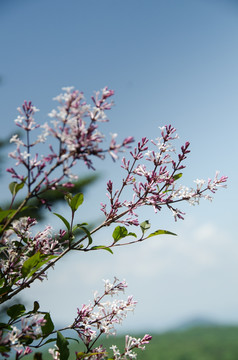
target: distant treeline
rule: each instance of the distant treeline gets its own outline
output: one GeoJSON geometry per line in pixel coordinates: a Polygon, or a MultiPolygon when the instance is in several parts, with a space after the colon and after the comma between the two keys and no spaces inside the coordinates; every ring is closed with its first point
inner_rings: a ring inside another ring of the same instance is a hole
{"type": "MultiPolygon", "coordinates": [[[[205,326],[203,327],[195,327],[190,329],[171,331],[160,334],[152,334],[153,338],[151,342],[147,347],[145,351],[138,353],[137,360],[238,360],[238,326],[205,326]]],[[[122,353],[124,344],[124,336],[119,336],[117,337],[110,337],[107,339],[103,339],[103,345],[108,349],[113,344],[117,345],[122,353]]],[[[79,346],[74,340],[71,344],[71,359],[76,359],[73,355],[75,351],[79,351],[79,346]]],[[[52,360],[52,358],[45,349],[44,351],[42,360],[52,360]]],[[[137,337],[145,335],[143,334],[139,334],[135,332],[135,334],[130,334],[137,337]]],[[[32,360],[33,356],[31,355],[26,358],[32,360]]]]}

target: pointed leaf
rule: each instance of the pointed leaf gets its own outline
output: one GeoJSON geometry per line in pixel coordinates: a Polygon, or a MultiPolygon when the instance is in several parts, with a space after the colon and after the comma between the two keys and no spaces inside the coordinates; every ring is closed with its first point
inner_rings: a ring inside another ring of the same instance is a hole
{"type": "Polygon", "coordinates": [[[86,234],[88,238],[88,244],[87,246],[91,245],[93,241],[93,239],[92,239],[90,231],[85,227],[83,226],[80,225],[82,224],[77,224],[77,228],[78,228],[84,231],[86,234]]]}
{"type": "Polygon", "coordinates": [[[15,190],[17,183],[15,180],[13,183],[12,181],[9,185],[9,189],[12,195],[15,195],[16,194],[15,190]]]}
{"type": "Polygon", "coordinates": [[[175,174],[173,177],[174,182],[175,181],[182,177],[183,174],[181,173],[177,173],[179,174],[175,174]]]}
{"type": "Polygon", "coordinates": [[[113,252],[110,248],[105,246],[100,245],[98,246],[94,246],[89,249],[92,250],[102,250],[100,249],[105,250],[111,253],[112,255],[113,253],[113,252]]]}
{"type": "Polygon", "coordinates": [[[147,238],[148,238],[159,235],[164,235],[164,234],[177,236],[178,235],[174,233],[166,230],[158,230],[150,234],[147,238]]]}
{"type": "Polygon", "coordinates": [[[61,215],[57,213],[52,213],[61,219],[65,225],[68,231],[70,231],[70,225],[68,221],[61,215]]]}
{"type": "Polygon", "coordinates": [[[79,193],[74,196],[73,197],[71,200],[70,206],[73,212],[75,212],[82,203],[83,203],[84,197],[82,193],[79,193]]]}
{"type": "Polygon", "coordinates": [[[129,232],[127,236],[133,236],[133,237],[137,238],[137,235],[134,233],[130,232],[130,234],[129,232]]]}
{"type": "Polygon", "coordinates": [[[57,332],[57,340],[56,344],[58,347],[60,355],[60,360],[68,360],[69,356],[69,351],[68,347],[69,343],[67,339],[58,331],[57,332]]]}
{"type": "Polygon", "coordinates": [[[41,327],[43,336],[46,337],[50,334],[51,334],[54,329],[54,323],[52,321],[51,317],[49,313],[46,313],[44,317],[44,318],[46,321],[46,323],[41,327]]]}
{"type": "Polygon", "coordinates": [[[15,181],[10,183],[9,185],[9,189],[12,195],[15,196],[18,192],[18,191],[24,187],[25,183],[25,182],[27,178],[25,178],[22,182],[18,183],[15,181]]]}

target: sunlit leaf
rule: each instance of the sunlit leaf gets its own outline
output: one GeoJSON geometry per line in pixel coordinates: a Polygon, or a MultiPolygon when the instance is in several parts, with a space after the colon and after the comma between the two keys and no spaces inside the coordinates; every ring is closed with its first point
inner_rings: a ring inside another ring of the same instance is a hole
{"type": "Polygon", "coordinates": [[[105,250],[111,253],[112,254],[113,254],[113,250],[112,252],[111,248],[101,245],[97,246],[94,246],[89,249],[92,250],[105,250]]]}
{"type": "Polygon", "coordinates": [[[83,224],[78,224],[76,225],[78,229],[80,229],[85,232],[88,238],[88,246],[92,244],[93,240],[91,236],[91,234],[89,230],[84,226],[81,225],[83,224]]]}
{"type": "Polygon", "coordinates": [[[159,235],[167,235],[165,234],[169,235],[173,235],[176,236],[178,235],[174,233],[166,230],[158,230],[150,234],[147,238],[148,238],[159,235]]]}
{"type": "Polygon", "coordinates": [[[41,267],[47,263],[51,260],[57,257],[58,256],[41,254],[39,251],[25,261],[23,264],[21,271],[23,277],[27,277],[29,278],[41,267]]]}
{"type": "Polygon", "coordinates": [[[177,173],[179,174],[175,174],[173,177],[174,181],[175,181],[182,177],[183,174],[181,173],[177,173]]]}
{"type": "Polygon", "coordinates": [[[79,193],[74,196],[73,197],[71,200],[70,206],[73,212],[75,212],[82,203],[83,203],[84,197],[82,193],[79,193]]]}
{"type": "Polygon", "coordinates": [[[68,231],[70,231],[70,225],[68,221],[61,215],[57,213],[52,213],[61,219],[65,225],[68,231]]]}
{"type": "Polygon", "coordinates": [[[127,231],[126,227],[122,226],[117,226],[114,230],[112,235],[114,240],[114,242],[116,242],[120,240],[122,238],[126,237],[128,234],[128,229],[127,231]]]}
{"type": "Polygon", "coordinates": [[[32,270],[34,268],[35,268],[40,261],[40,255],[41,255],[39,251],[25,261],[23,264],[21,271],[23,277],[27,277],[32,270]]]}
{"type": "Polygon", "coordinates": [[[112,235],[114,240],[114,244],[115,243],[121,239],[126,237],[128,236],[132,236],[137,237],[135,233],[130,232],[129,234],[128,231],[126,228],[127,227],[121,226],[117,226],[114,230],[112,235]]]}
{"type": "Polygon", "coordinates": [[[143,236],[144,234],[151,226],[151,223],[150,225],[149,220],[146,220],[140,224],[140,227],[142,231],[143,236]]]}

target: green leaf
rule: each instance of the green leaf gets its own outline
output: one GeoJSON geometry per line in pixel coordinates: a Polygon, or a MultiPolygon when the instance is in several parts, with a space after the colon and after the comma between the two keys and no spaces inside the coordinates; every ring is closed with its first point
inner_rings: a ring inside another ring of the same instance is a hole
{"type": "Polygon", "coordinates": [[[46,321],[46,323],[41,327],[43,336],[46,337],[50,334],[51,334],[54,329],[54,323],[53,323],[49,313],[46,313],[44,317],[44,318],[46,321]]]}
{"type": "Polygon", "coordinates": [[[8,246],[0,246],[0,253],[4,251],[10,247],[8,246]]]}
{"type": "Polygon", "coordinates": [[[79,193],[74,196],[73,197],[71,200],[70,206],[73,212],[75,212],[82,203],[83,203],[84,197],[82,193],[79,193]]]}
{"type": "Polygon", "coordinates": [[[57,332],[57,339],[56,344],[58,347],[60,355],[60,360],[68,360],[69,356],[69,351],[68,347],[69,343],[67,339],[58,331],[57,332]]]}
{"type": "Polygon", "coordinates": [[[78,224],[74,225],[72,230],[73,232],[77,229],[81,227],[79,226],[83,226],[86,225],[87,227],[88,223],[81,223],[83,224],[78,224]]]}
{"type": "Polygon", "coordinates": [[[151,226],[151,223],[150,225],[149,220],[146,220],[140,224],[140,227],[142,231],[143,236],[144,234],[151,226]]]}
{"type": "Polygon", "coordinates": [[[4,277],[1,277],[0,280],[0,288],[2,288],[4,286],[5,282],[5,281],[4,277]]]}
{"type": "Polygon", "coordinates": [[[11,209],[9,210],[4,210],[0,211],[0,222],[1,222],[10,215],[12,215],[16,210],[11,209]]]}
{"type": "Polygon", "coordinates": [[[76,224],[77,228],[83,230],[86,234],[88,238],[88,244],[87,246],[91,245],[93,241],[92,236],[91,238],[91,234],[90,231],[85,227],[81,225],[83,224],[77,224],[77,226],[76,224]]]}
{"type": "Polygon", "coordinates": [[[12,289],[11,290],[11,286],[6,286],[1,288],[0,289],[0,296],[4,296],[4,295],[9,293],[12,289]]]}
{"type": "Polygon", "coordinates": [[[12,330],[12,328],[9,324],[3,323],[1,321],[0,325],[0,329],[3,329],[12,330]]]}
{"type": "Polygon", "coordinates": [[[39,310],[40,306],[38,302],[36,301],[34,301],[33,309],[32,312],[35,313],[39,310]]]}
{"type": "Polygon", "coordinates": [[[164,235],[164,234],[177,236],[178,235],[174,233],[166,230],[158,230],[150,234],[147,238],[148,238],[159,235],[164,235]]]}
{"type": "Polygon", "coordinates": [[[175,174],[173,177],[174,181],[175,181],[182,177],[183,174],[181,173],[177,173],[179,174],[175,174]]]}
{"type": "Polygon", "coordinates": [[[136,238],[137,238],[137,235],[135,233],[129,232],[127,236],[132,236],[136,238]]]}
{"type": "Polygon", "coordinates": [[[34,268],[35,268],[40,261],[40,255],[41,255],[39,251],[25,261],[23,264],[21,271],[23,277],[27,277],[32,270],[34,268]]]}
{"type": "Polygon", "coordinates": [[[24,262],[22,267],[21,272],[24,278],[26,277],[30,278],[38,269],[47,263],[51,260],[57,257],[58,256],[50,255],[41,254],[39,251],[29,258],[24,262]]]}
{"type": "Polygon", "coordinates": [[[0,353],[4,353],[9,352],[11,351],[11,347],[10,346],[6,346],[0,345],[0,353]]]}
{"type": "Polygon", "coordinates": [[[25,183],[25,181],[22,182],[17,184],[15,189],[16,193],[17,194],[19,190],[20,190],[24,187],[25,183]]]}
{"type": "Polygon", "coordinates": [[[24,305],[20,304],[16,304],[8,308],[7,312],[8,316],[12,319],[16,319],[22,316],[25,312],[25,310],[26,310],[24,305]]]}
{"type": "Polygon", "coordinates": [[[115,243],[121,239],[126,237],[128,236],[132,236],[137,237],[135,233],[130,232],[129,234],[128,231],[126,228],[127,227],[121,226],[117,226],[114,230],[112,235],[114,240],[114,244],[115,243]]]}
{"type": "Polygon", "coordinates": [[[28,275],[28,279],[29,278],[39,269],[44,265],[48,263],[51,260],[57,257],[58,256],[52,255],[48,256],[48,255],[43,254],[42,253],[40,258],[43,259],[36,264],[36,265],[28,275]]]}
{"type": "Polygon", "coordinates": [[[114,242],[116,242],[125,237],[128,235],[128,229],[127,231],[126,227],[122,226],[117,226],[114,230],[112,235],[114,240],[114,242]]]}
{"type": "Polygon", "coordinates": [[[57,213],[52,213],[61,219],[65,225],[68,231],[70,231],[70,225],[68,221],[61,215],[57,213]]]}
{"type": "Polygon", "coordinates": [[[71,207],[71,203],[72,197],[73,197],[71,193],[68,192],[67,195],[66,193],[64,197],[70,207],[71,207]]]}
{"type": "Polygon", "coordinates": [[[49,339],[40,345],[43,346],[47,344],[52,342],[56,342],[57,339],[55,338],[51,338],[49,339]]]}
{"type": "Polygon", "coordinates": [[[27,178],[25,178],[22,182],[18,183],[15,181],[10,183],[9,185],[9,189],[12,195],[15,196],[18,192],[20,190],[24,187],[25,183],[25,182],[27,178]]]}
{"type": "Polygon", "coordinates": [[[12,195],[15,195],[16,194],[15,189],[17,184],[18,184],[15,180],[13,183],[12,181],[9,185],[9,189],[12,195]]]}
{"type": "Polygon", "coordinates": [[[113,251],[108,247],[101,245],[97,246],[94,246],[89,249],[92,250],[102,250],[100,249],[105,250],[111,253],[112,255],[113,253],[113,251]]]}

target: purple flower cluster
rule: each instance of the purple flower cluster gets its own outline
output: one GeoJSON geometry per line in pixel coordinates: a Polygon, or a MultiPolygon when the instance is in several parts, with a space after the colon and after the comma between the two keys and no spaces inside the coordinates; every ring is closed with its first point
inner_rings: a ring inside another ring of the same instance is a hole
{"type": "MultiPolygon", "coordinates": [[[[72,181],[78,177],[71,171],[79,161],[84,163],[88,169],[94,169],[93,158],[104,159],[107,152],[116,161],[119,153],[131,147],[134,138],[129,136],[120,143],[116,142],[117,134],[112,134],[107,146],[102,145],[106,138],[99,130],[99,124],[108,121],[106,113],[113,105],[111,98],[115,92],[106,87],[92,97],[92,104],[86,103],[83,93],[71,87],[66,87],[55,99],[59,106],[48,114],[52,122],[39,125],[35,120],[36,109],[31,102],[26,102],[18,109],[19,115],[15,121],[25,134],[25,141],[18,135],[14,135],[9,142],[16,144],[16,149],[8,155],[15,160],[15,166],[7,170],[15,180],[8,186],[13,196],[8,210],[1,210],[2,214],[0,248],[0,287],[1,303],[11,299],[37,279],[42,280],[46,277],[46,271],[71,250],[88,251],[103,249],[111,252],[112,247],[134,243],[162,233],[174,234],[164,230],[158,230],[144,238],[144,233],[150,227],[148,220],[141,224],[142,238],[122,244],[117,242],[127,236],[137,237],[135,233],[128,233],[126,226],[117,226],[112,233],[113,241],[110,246],[101,245],[95,246],[91,236],[105,226],[118,222],[128,225],[139,225],[137,210],[143,206],[151,206],[156,213],[166,206],[172,213],[175,220],[184,218],[184,213],[175,206],[178,202],[186,201],[192,205],[199,204],[201,198],[212,200],[211,194],[215,193],[219,187],[226,187],[227,177],[216,172],[214,179],[195,179],[196,188],[190,188],[180,184],[185,161],[190,151],[190,142],[185,142],[177,155],[173,142],[178,139],[175,128],[170,125],[160,128],[161,136],[151,142],[145,136],[130,153],[130,158],[123,157],[121,166],[125,174],[119,189],[115,189],[111,179],[107,184],[107,194],[109,205],[101,204],[106,219],[93,230],[89,230],[86,223],[74,225],[74,214],[83,201],[83,194],[79,193],[73,196],[66,190],[74,187],[72,181]],[[37,224],[36,219],[29,217],[22,217],[17,220],[21,211],[32,197],[36,197],[49,208],[49,205],[42,195],[45,191],[57,189],[66,192],[67,203],[71,210],[71,217],[69,221],[62,215],[55,213],[63,222],[67,230],[60,230],[59,234],[53,234],[52,226],[46,226],[44,230],[33,234],[32,228],[37,224]],[[16,193],[27,184],[27,194],[17,209],[14,209],[16,193]],[[37,148],[50,139],[49,152],[40,156],[37,148]],[[85,234],[76,239],[78,229],[85,234]],[[41,131],[37,138],[31,131],[41,131]]],[[[116,279],[111,283],[108,279],[104,283],[104,291],[102,295],[95,292],[93,301],[77,310],[77,315],[72,325],[61,330],[74,329],[86,347],[86,352],[76,354],[76,359],[98,360],[107,358],[106,350],[102,345],[95,347],[95,343],[102,334],[111,335],[115,334],[115,324],[121,324],[129,312],[134,310],[136,302],[131,295],[124,300],[107,299],[123,292],[127,286],[126,282],[116,279]]],[[[11,320],[1,328],[5,330],[0,332],[0,345],[3,356],[7,357],[12,347],[16,350],[16,360],[31,352],[29,345],[33,340],[41,339],[37,346],[41,346],[44,338],[56,332],[49,313],[38,312],[39,306],[37,301],[32,311],[26,313],[24,305],[15,304],[6,311],[11,320]]],[[[114,360],[134,359],[136,355],[134,349],[144,349],[145,344],[149,343],[152,337],[147,334],[142,338],[126,336],[125,347],[122,354],[114,344],[111,348],[114,360]]],[[[57,332],[57,347],[49,350],[54,360],[58,360],[68,352],[67,342],[61,333],[57,332]]]]}
{"type": "Polygon", "coordinates": [[[184,161],[190,151],[188,141],[182,146],[180,152],[176,157],[175,150],[171,142],[179,137],[175,133],[177,130],[170,125],[161,128],[161,137],[157,138],[156,141],[150,140],[155,149],[149,150],[149,140],[144,137],[134,150],[130,152],[132,160],[122,159],[122,167],[126,172],[126,176],[123,180],[121,188],[117,190],[113,191],[113,184],[110,179],[107,184],[107,196],[110,202],[110,208],[108,211],[106,204],[102,204],[102,210],[106,217],[105,223],[120,222],[129,225],[139,225],[135,210],[142,206],[152,206],[155,212],[160,211],[163,206],[167,206],[173,213],[175,220],[178,218],[183,219],[184,212],[174,207],[174,204],[181,201],[187,201],[191,204],[199,203],[200,198],[211,199],[205,192],[209,190],[214,193],[220,186],[225,187],[227,177],[223,176],[220,179],[217,172],[213,182],[210,178],[205,186],[205,180],[196,180],[197,185],[196,189],[189,188],[177,185],[178,181],[182,175],[181,170],[185,168],[184,161]],[[121,199],[122,192],[126,186],[132,188],[132,196],[131,201],[127,199],[123,201],[121,199]],[[126,214],[130,215],[125,219],[120,218],[126,214]],[[145,160],[148,165],[145,165],[145,160]]]}
{"type": "MultiPolygon", "coordinates": [[[[0,329],[0,346],[7,346],[12,348],[16,351],[15,358],[18,360],[28,354],[32,353],[32,349],[28,346],[24,346],[25,342],[29,343],[37,339],[42,336],[42,331],[41,327],[45,325],[45,320],[41,315],[37,314],[30,317],[26,317],[22,318],[20,322],[20,326],[16,327],[15,325],[12,326],[8,325],[8,330],[5,334],[0,329]]],[[[6,353],[2,354],[6,358],[10,356],[6,353]]]]}
{"type": "MultiPolygon", "coordinates": [[[[39,261],[44,258],[46,259],[52,256],[57,256],[63,251],[61,238],[65,235],[65,231],[61,231],[59,235],[53,235],[52,227],[48,226],[42,231],[38,232],[34,235],[32,235],[32,227],[37,224],[36,220],[29,217],[25,217],[14,221],[9,229],[5,231],[0,241],[1,248],[0,267],[1,273],[5,280],[5,284],[13,289],[14,286],[19,287],[25,283],[25,279],[22,275],[22,269],[26,261],[34,255],[39,253],[39,261]]],[[[43,274],[39,279],[42,280],[47,274],[43,274]]]]}
{"type": "Polygon", "coordinates": [[[65,87],[64,92],[53,99],[58,101],[59,106],[48,114],[52,118],[51,125],[47,123],[41,126],[35,122],[34,116],[37,110],[30,102],[24,102],[21,108],[17,108],[20,114],[15,121],[17,125],[26,132],[26,141],[24,142],[18,135],[14,135],[9,142],[16,143],[16,150],[10,153],[9,156],[16,160],[15,166],[22,165],[24,172],[19,173],[14,167],[6,169],[14,178],[28,183],[28,191],[33,196],[39,195],[43,184],[46,190],[56,189],[60,182],[67,177],[70,181],[66,184],[70,186],[72,179],[77,179],[77,176],[71,172],[71,168],[76,165],[77,160],[82,160],[88,168],[94,169],[92,158],[96,157],[101,159],[105,159],[105,153],[109,153],[114,161],[118,157],[118,153],[125,148],[129,148],[134,139],[128,136],[120,145],[115,142],[116,134],[112,134],[112,138],[107,149],[102,148],[101,145],[105,137],[102,133],[98,131],[98,123],[108,121],[105,112],[111,109],[113,102],[108,102],[108,100],[115,92],[105,87],[101,92],[96,92],[95,97],[92,97],[93,105],[85,103],[83,93],[73,89],[73,87],[65,87]],[[49,154],[40,157],[37,151],[33,153],[33,149],[37,144],[45,142],[49,135],[52,137],[49,154]],[[36,140],[31,140],[30,135],[31,131],[41,127],[42,131],[36,140]],[[51,174],[58,167],[62,168],[60,176],[52,178],[51,174]]]}
{"type": "MultiPolygon", "coordinates": [[[[129,311],[133,311],[137,302],[130,296],[125,300],[114,299],[113,301],[106,300],[105,297],[112,297],[124,292],[127,287],[127,283],[124,281],[119,281],[116,277],[112,283],[108,280],[104,280],[104,293],[100,296],[97,291],[94,294],[94,302],[87,305],[83,304],[81,308],[77,310],[77,316],[70,328],[75,330],[87,349],[87,353],[76,353],[76,358],[81,359],[80,354],[85,358],[92,360],[106,359],[108,356],[106,349],[102,345],[92,348],[102,334],[111,335],[115,335],[115,324],[121,324],[129,311]]],[[[114,344],[112,347],[114,355],[114,359],[120,360],[133,358],[134,353],[132,349],[136,348],[144,350],[146,344],[148,344],[152,338],[150,335],[146,334],[142,339],[133,338],[127,335],[126,340],[125,350],[121,355],[114,344]]],[[[58,360],[60,356],[58,347],[48,350],[54,360],[58,360]]]]}
{"type": "Polygon", "coordinates": [[[113,349],[114,360],[125,360],[134,359],[138,356],[137,355],[134,351],[131,351],[136,348],[143,350],[145,349],[145,344],[147,344],[151,341],[152,337],[151,335],[147,334],[141,339],[142,338],[137,338],[126,335],[125,342],[125,348],[123,353],[121,354],[117,346],[113,345],[111,347],[112,351],[113,349]]]}
{"type": "Polygon", "coordinates": [[[109,280],[105,280],[105,287],[103,295],[99,296],[96,291],[94,295],[94,302],[87,305],[82,305],[81,309],[78,309],[78,314],[72,326],[73,329],[76,330],[79,336],[87,347],[89,347],[90,343],[96,339],[103,333],[114,336],[115,332],[114,324],[121,324],[123,320],[127,315],[127,311],[133,311],[136,303],[131,295],[125,301],[116,299],[112,301],[101,301],[107,296],[113,296],[124,291],[127,285],[124,281],[120,282],[115,278],[114,282],[110,284],[109,280]]]}

